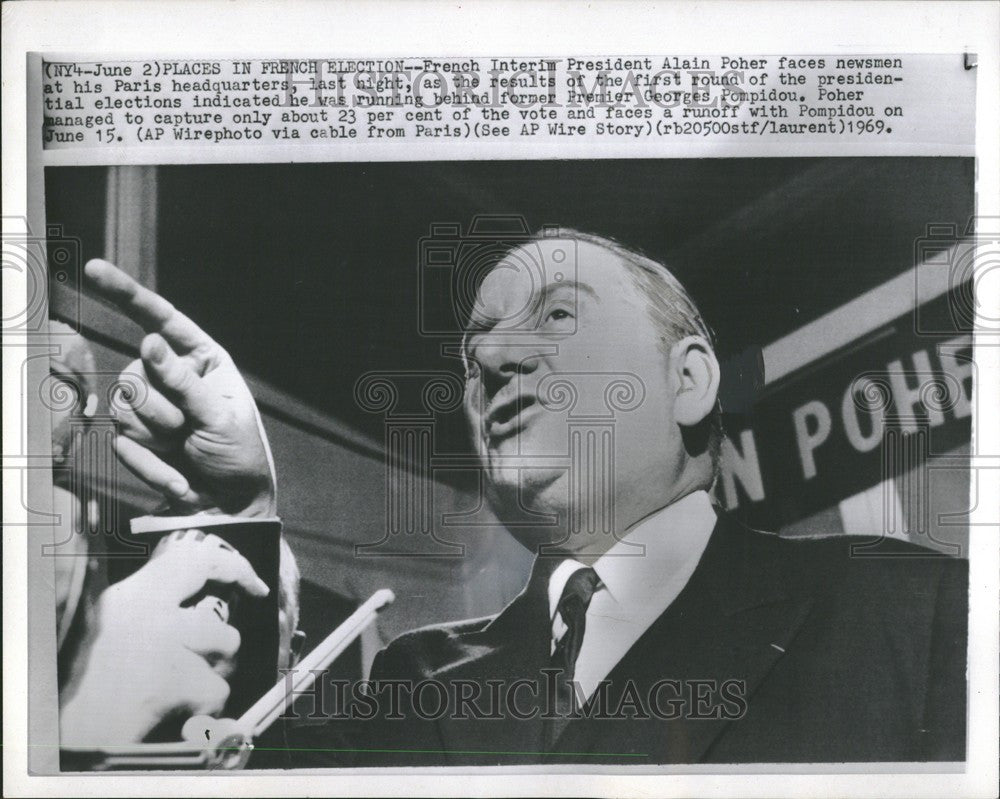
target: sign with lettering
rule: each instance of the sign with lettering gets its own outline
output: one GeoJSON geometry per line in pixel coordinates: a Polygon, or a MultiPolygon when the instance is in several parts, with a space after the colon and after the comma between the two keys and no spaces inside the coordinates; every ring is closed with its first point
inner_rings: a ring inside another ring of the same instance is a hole
{"type": "Polygon", "coordinates": [[[941,322],[932,329],[953,331],[932,336],[916,332],[913,313],[898,318],[835,352],[766,387],[747,416],[728,421],[719,496],[729,508],[739,507],[755,525],[774,530],[836,505],[840,501],[882,481],[969,443],[971,434],[973,365],[971,335],[949,318],[953,295],[945,295],[919,308],[921,319],[941,322]]]}

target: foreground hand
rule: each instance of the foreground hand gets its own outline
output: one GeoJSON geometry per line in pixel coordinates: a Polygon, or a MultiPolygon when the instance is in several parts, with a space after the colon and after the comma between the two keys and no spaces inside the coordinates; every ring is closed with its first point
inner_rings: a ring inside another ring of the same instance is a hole
{"type": "Polygon", "coordinates": [[[140,358],[125,368],[124,379],[131,372],[148,386],[148,393],[135,396],[119,416],[124,435],[116,438],[116,451],[123,465],[163,495],[177,512],[216,511],[235,515],[260,516],[275,514],[275,475],[266,436],[252,395],[228,353],[193,322],[164,299],[104,260],[91,260],[84,269],[95,292],[116,305],[148,333],[140,344],[140,358]]]}
{"type": "Polygon", "coordinates": [[[107,588],[98,600],[94,622],[88,634],[62,704],[60,721],[62,745],[91,748],[140,742],[165,719],[200,714],[210,715],[221,712],[229,695],[229,686],[223,675],[228,674],[240,644],[240,634],[205,601],[189,608],[181,605],[201,592],[209,581],[237,586],[252,596],[267,596],[268,588],[254,572],[248,561],[220,538],[193,530],[172,534],[160,543],[148,563],[133,575],[107,588]]]}

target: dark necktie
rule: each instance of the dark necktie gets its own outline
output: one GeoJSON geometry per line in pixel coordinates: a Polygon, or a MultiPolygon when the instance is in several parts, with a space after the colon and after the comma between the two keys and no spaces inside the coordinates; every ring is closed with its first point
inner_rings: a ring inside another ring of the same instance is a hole
{"type": "Polygon", "coordinates": [[[574,706],[573,684],[576,662],[581,649],[586,627],[586,613],[594,593],[600,586],[600,580],[594,569],[588,567],[576,570],[568,579],[557,607],[559,613],[567,629],[557,642],[548,667],[559,670],[555,680],[556,694],[554,706],[558,718],[547,720],[545,737],[547,747],[551,746],[562,731],[574,706]]]}

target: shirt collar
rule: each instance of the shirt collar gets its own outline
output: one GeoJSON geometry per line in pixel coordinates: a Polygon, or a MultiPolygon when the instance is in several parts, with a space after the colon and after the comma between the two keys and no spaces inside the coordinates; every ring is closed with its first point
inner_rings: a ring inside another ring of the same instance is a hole
{"type": "MultiPolygon", "coordinates": [[[[592,565],[602,582],[599,591],[606,591],[623,610],[642,606],[677,574],[702,554],[716,522],[716,516],[707,491],[701,490],[688,495],[645,518],[628,530],[624,536],[592,565]]],[[[558,603],[569,576],[586,565],[574,559],[565,559],[551,574],[548,585],[549,618],[554,620],[558,603]]]]}

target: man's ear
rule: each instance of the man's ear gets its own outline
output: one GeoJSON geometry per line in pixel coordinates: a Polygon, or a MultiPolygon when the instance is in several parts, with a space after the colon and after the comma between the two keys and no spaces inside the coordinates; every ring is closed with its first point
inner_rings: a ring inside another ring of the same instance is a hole
{"type": "Polygon", "coordinates": [[[674,417],[679,424],[689,427],[693,427],[703,421],[715,407],[720,383],[720,368],[713,350],[707,341],[701,336],[692,335],[680,340],[671,348],[671,363],[678,379],[678,385],[674,410],[674,417]]]}

